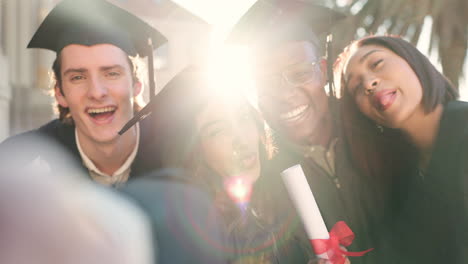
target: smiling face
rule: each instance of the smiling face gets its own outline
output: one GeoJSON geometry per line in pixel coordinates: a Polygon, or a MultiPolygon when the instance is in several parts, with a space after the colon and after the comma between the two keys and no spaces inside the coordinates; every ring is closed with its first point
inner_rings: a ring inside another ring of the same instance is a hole
{"type": "Polygon", "coordinates": [[[414,72],[407,62],[390,50],[381,46],[373,45],[366,45],[352,50],[348,62],[343,71],[346,92],[351,96],[362,113],[377,123],[392,128],[401,128],[408,119],[417,111],[423,111],[422,100],[423,91],[419,80],[414,72]]]}
{"type": "Polygon", "coordinates": [[[108,44],[101,44],[90,46],[77,45],[73,44],[65,47],[61,52],[60,58],[61,62],[61,88],[55,87],[55,96],[60,106],[69,108],[72,118],[76,126],[80,140],[97,143],[110,143],[118,139],[118,132],[133,115],[133,106],[134,98],[141,91],[141,84],[133,81],[132,71],[129,64],[127,55],[118,47],[108,44]]]}
{"type": "Polygon", "coordinates": [[[260,174],[260,157],[259,153],[260,143],[260,138],[259,129],[251,111],[246,102],[238,101],[227,104],[221,101],[208,103],[204,109],[197,115],[196,122],[199,138],[199,148],[202,159],[207,166],[226,179],[236,177],[240,177],[251,182],[257,180],[260,174]]]}
{"type": "Polygon", "coordinates": [[[292,141],[298,144],[303,144],[307,142],[313,142],[318,133],[319,125],[327,116],[328,112],[328,99],[324,87],[326,80],[326,64],[324,60],[319,58],[316,48],[311,44],[307,42],[292,42],[281,46],[269,52],[269,56],[262,60],[259,66],[261,70],[256,76],[258,100],[259,107],[265,119],[270,126],[292,141]]]}

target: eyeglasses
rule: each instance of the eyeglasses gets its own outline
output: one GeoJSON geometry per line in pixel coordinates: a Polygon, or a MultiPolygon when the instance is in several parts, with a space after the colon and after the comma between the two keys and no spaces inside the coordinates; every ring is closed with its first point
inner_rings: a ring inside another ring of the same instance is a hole
{"type": "Polygon", "coordinates": [[[314,62],[307,62],[296,64],[289,68],[278,74],[264,75],[257,78],[257,84],[262,88],[268,90],[284,87],[284,83],[294,86],[298,86],[306,84],[314,80],[315,74],[318,70],[317,66],[318,62],[316,61],[314,62]]]}

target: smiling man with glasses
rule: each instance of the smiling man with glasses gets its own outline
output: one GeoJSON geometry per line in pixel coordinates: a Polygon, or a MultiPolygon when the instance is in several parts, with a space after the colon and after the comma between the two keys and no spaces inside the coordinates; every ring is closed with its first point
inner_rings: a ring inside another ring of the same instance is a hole
{"type": "MultiPolygon", "coordinates": [[[[370,221],[366,210],[370,195],[362,186],[367,186],[366,182],[356,174],[350,163],[338,134],[339,125],[333,111],[336,101],[333,96],[329,97],[325,88],[328,81],[327,74],[327,62],[323,55],[321,33],[328,32],[333,23],[341,19],[342,15],[327,8],[299,0],[258,0],[240,20],[229,37],[229,41],[250,46],[255,56],[255,79],[258,108],[273,131],[273,138],[278,152],[268,166],[272,178],[278,176],[281,171],[295,164],[301,164],[324,219],[326,226],[330,230],[336,222],[342,220],[346,221],[356,234],[356,241],[348,249],[352,251],[373,247],[369,231],[370,221]]],[[[376,263],[374,252],[361,258],[352,259],[351,263],[376,263]]]]}
{"type": "Polygon", "coordinates": [[[327,80],[326,75],[326,61],[319,57],[319,50],[311,42],[303,41],[286,43],[270,49],[269,55],[259,59],[258,65],[261,70],[256,73],[256,83],[259,107],[269,125],[280,134],[299,146],[314,145],[327,145],[331,135],[332,118],[328,108],[328,101],[326,92],[324,88],[327,80]]]}

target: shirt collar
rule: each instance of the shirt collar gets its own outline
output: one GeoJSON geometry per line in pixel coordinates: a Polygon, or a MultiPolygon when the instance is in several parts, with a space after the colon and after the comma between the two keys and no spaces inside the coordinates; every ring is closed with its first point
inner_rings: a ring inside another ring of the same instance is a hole
{"type": "Polygon", "coordinates": [[[75,127],[75,137],[78,150],[80,155],[82,159],[83,164],[88,170],[93,180],[106,185],[111,185],[123,183],[127,181],[129,176],[132,164],[136,156],[138,151],[140,134],[139,131],[139,125],[137,122],[136,127],[136,132],[137,137],[135,146],[132,152],[120,168],[115,171],[111,176],[107,174],[98,169],[92,161],[84,152],[81,147],[79,139],[78,134],[75,127]]]}

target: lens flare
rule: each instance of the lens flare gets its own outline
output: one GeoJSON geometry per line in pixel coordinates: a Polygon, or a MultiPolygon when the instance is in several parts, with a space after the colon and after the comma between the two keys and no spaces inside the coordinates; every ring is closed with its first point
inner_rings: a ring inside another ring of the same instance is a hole
{"type": "Polygon", "coordinates": [[[242,177],[233,177],[225,181],[225,187],[228,194],[231,199],[237,204],[244,204],[249,202],[252,191],[252,183],[244,178],[242,177]]]}

